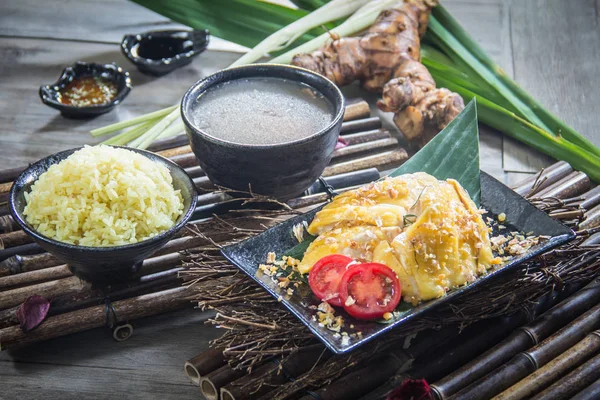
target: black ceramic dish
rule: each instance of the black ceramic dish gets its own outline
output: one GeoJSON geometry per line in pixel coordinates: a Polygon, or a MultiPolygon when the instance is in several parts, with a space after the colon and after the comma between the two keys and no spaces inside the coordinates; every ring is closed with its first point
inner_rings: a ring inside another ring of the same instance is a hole
{"type": "Polygon", "coordinates": [[[220,71],[194,84],[183,97],[181,108],[182,117],[192,148],[208,178],[217,185],[248,192],[249,185],[254,193],[270,196],[285,200],[299,195],[316,181],[330,160],[337,141],[343,118],[345,101],[343,95],[334,83],[324,77],[306,69],[286,65],[266,64],[254,64],[220,71]],[[216,138],[199,129],[193,124],[191,115],[194,104],[201,94],[219,83],[252,77],[263,77],[280,78],[305,83],[323,95],[334,107],[334,114],[331,122],[326,128],[303,139],[280,144],[268,145],[244,145],[216,138]]]}
{"type": "Polygon", "coordinates": [[[207,48],[210,37],[208,30],[200,31],[191,31],[168,30],[164,31],[152,31],[135,35],[125,35],[121,44],[121,51],[132,63],[136,65],[141,72],[158,76],[166,74],[177,68],[184,66],[190,63],[194,57],[200,54],[207,48]]]}
{"type": "Polygon", "coordinates": [[[73,118],[82,118],[91,117],[106,113],[122,102],[129,93],[131,89],[131,80],[128,73],[114,63],[108,64],[101,64],[77,62],[70,66],[64,69],[59,79],[54,83],[50,85],[42,85],[39,90],[39,94],[43,103],[60,111],[63,116],[73,118]],[[85,76],[101,77],[115,83],[117,87],[117,94],[109,103],[81,107],[77,106],[63,104],[59,100],[61,90],[76,78],[86,77],[85,76]]]}
{"type": "Polygon", "coordinates": [[[468,291],[516,268],[526,261],[572,239],[575,235],[571,230],[540,211],[523,198],[487,174],[481,172],[482,207],[488,211],[487,216],[494,218],[501,213],[506,213],[506,231],[534,232],[532,234],[550,236],[550,239],[532,248],[526,253],[511,260],[500,268],[491,272],[468,285],[451,291],[443,298],[427,301],[415,307],[405,306],[399,317],[386,324],[370,321],[356,320],[341,311],[346,322],[346,326],[343,330],[349,333],[362,332],[362,339],[353,339],[347,344],[342,344],[341,339],[334,337],[334,333],[311,319],[315,312],[308,307],[320,303],[307,286],[302,290],[296,290],[291,296],[268,276],[259,272],[258,265],[265,262],[268,252],[274,252],[279,256],[298,244],[292,232],[292,226],[305,221],[309,224],[320,208],[288,220],[270,229],[259,235],[240,243],[228,246],[222,249],[224,256],[255,280],[276,298],[281,298],[283,304],[307,326],[329,349],[338,354],[349,351],[371,340],[398,325],[407,323],[414,318],[441,304],[445,303],[468,291]],[[353,329],[348,328],[350,324],[354,325],[353,329]]]}
{"type": "Polygon", "coordinates": [[[184,203],[183,213],[176,222],[174,226],[150,239],[133,244],[108,247],[97,247],[79,246],[57,241],[40,234],[26,222],[22,213],[26,204],[24,193],[30,191],[31,186],[50,166],[59,162],[66,158],[80,148],[76,148],[54,154],[31,165],[15,180],[10,192],[9,205],[12,216],[25,232],[33,238],[36,243],[59,259],[68,264],[72,272],[80,278],[96,283],[109,283],[127,280],[131,275],[139,270],[142,261],[161,247],[175,235],[186,223],[193,213],[196,203],[195,187],[191,179],[181,167],[169,160],[150,152],[131,148],[126,149],[142,154],[150,159],[163,165],[168,169],[173,179],[173,185],[176,190],[180,190],[184,203]]]}

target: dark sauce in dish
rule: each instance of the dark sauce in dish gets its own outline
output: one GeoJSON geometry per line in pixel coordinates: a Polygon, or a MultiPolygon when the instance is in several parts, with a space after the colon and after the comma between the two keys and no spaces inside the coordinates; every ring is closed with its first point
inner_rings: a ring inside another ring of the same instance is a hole
{"type": "Polygon", "coordinates": [[[83,107],[106,104],[113,100],[118,91],[115,83],[103,77],[84,76],[79,78],[74,79],[62,89],[60,90],[58,99],[61,104],[83,107]]]}
{"type": "Polygon", "coordinates": [[[174,37],[154,37],[150,36],[141,40],[140,43],[136,44],[132,50],[133,54],[146,59],[158,60],[172,58],[180,54],[193,50],[193,43],[191,40],[174,37]]]}

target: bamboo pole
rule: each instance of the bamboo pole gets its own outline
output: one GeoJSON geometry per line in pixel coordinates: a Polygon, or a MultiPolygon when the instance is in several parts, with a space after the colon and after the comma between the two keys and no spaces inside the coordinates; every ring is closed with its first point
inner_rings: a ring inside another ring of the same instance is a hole
{"type": "Polygon", "coordinates": [[[600,378],[593,383],[572,397],[571,400],[581,400],[600,399],[600,378]]]}
{"type": "Polygon", "coordinates": [[[16,167],[10,168],[3,170],[0,171],[0,183],[12,182],[13,181],[28,167],[26,166],[22,166],[24,167],[16,167]]]}
{"type": "Polygon", "coordinates": [[[24,231],[20,230],[19,231],[15,231],[7,233],[0,234],[0,242],[5,248],[12,247],[24,244],[33,242],[30,236],[28,236],[24,231]]]}
{"type": "Polygon", "coordinates": [[[19,229],[20,229],[19,225],[14,221],[11,215],[2,215],[4,216],[0,216],[0,233],[4,233],[13,231],[19,229]]]}
{"type": "Polygon", "coordinates": [[[4,276],[29,272],[37,270],[55,266],[61,263],[56,257],[49,253],[41,253],[43,254],[29,255],[15,255],[0,262],[0,282],[4,276]]]}
{"type": "Polygon", "coordinates": [[[185,362],[184,366],[184,370],[191,382],[198,386],[200,385],[200,380],[202,377],[224,365],[226,361],[222,351],[218,349],[211,348],[199,354],[185,362]]]}
{"type": "Polygon", "coordinates": [[[450,397],[452,400],[462,399],[460,400],[488,399],[500,393],[539,368],[578,342],[589,333],[596,329],[600,326],[600,303],[569,324],[528,351],[519,353],[508,362],[450,397]]]}
{"type": "Polygon", "coordinates": [[[5,290],[9,288],[21,287],[48,281],[52,281],[73,276],[71,271],[66,264],[64,264],[31,271],[7,276],[0,278],[0,290],[5,290]]]}
{"type": "Polygon", "coordinates": [[[600,331],[596,331],[591,333],[578,343],[539,369],[498,395],[494,397],[494,400],[518,400],[528,398],[543,390],[558,380],[569,371],[585,362],[600,350],[600,331]]]}
{"type": "MultiPolygon", "coordinates": [[[[106,305],[99,305],[47,318],[37,329],[27,333],[23,332],[19,326],[12,326],[0,330],[0,349],[3,350],[91,329],[107,325],[116,321],[111,321],[110,312],[107,322],[107,310],[106,305]]],[[[112,305],[119,321],[124,321],[148,316],[192,305],[193,291],[184,286],[175,288],[139,296],[115,302],[112,305]]]]}
{"type": "Polygon", "coordinates": [[[538,192],[532,197],[539,198],[551,197],[560,198],[570,198],[587,191],[590,187],[591,181],[587,175],[582,172],[574,171],[566,177],[542,190],[538,192]]]}
{"type": "Polygon", "coordinates": [[[221,400],[245,400],[254,399],[266,394],[278,386],[304,373],[310,369],[318,362],[323,361],[328,358],[331,354],[324,351],[323,347],[319,345],[308,351],[302,351],[292,355],[283,363],[274,360],[254,370],[250,373],[220,388],[221,400]]]}
{"type": "Polygon", "coordinates": [[[332,156],[332,160],[337,160],[343,158],[347,158],[359,154],[375,153],[384,149],[398,146],[398,140],[395,138],[384,139],[376,140],[359,144],[350,145],[345,147],[343,147],[334,151],[332,156]]]}
{"type": "Polygon", "coordinates": [[[600,204],[585,213],[585,216],[582,222],[579,223],[578,228],[579,230],[588,229],[592,229],[600,226],[600,204]]]}
{"type": "Polygon", "coordinates": [[[245,375],[245,370],[235,370],[226,364],[221,367],[209,373],[200,379],[200,388],[202,393],[207,400],[218,400],[220,397],[220,389],[224,386],[245,375]]]}
{"type": "MultiPolygon", "coordinates": [[[[600,380],[600,354],[597,355],[581,366],[576,369],[554,384],[542,392],[530,399],[532,400],[557,400],[568,399],[593,383],[598,380],[600,380]]],[[[593,397],[589,399],[594,399],[593,397]]]]}
{"type": "Polygon", "coordinates": [[[369,105],[366,101],[362,100],[355,103],[349,104],[346,106],[343,118],[343,121],[348,121],[366,118],[370,116],[370,109],[369,105]]]}
{"type": "Polygon", "coordinates": [[[383,170],[385,166],[393,165],[397,166],[399,165],[408,159],[408,155],[405,149],[397,149],[352,160],[338,163],[326,167],[322,175],[325,177],[373,167],[377,167],[378,169],[383,170]]]}
{"type": "Polygon", "coordinates": [[[525,196],[533,190],[533,185],[537,182],[539,186],[535,189],[539,191],[546,188],[562,179],[568,175],[573,171],[572,167],[564,161],[560,161],[547,168],[543,169],[540,173],[532,175],[511,188],[521,196],[525,196]]]}
{"type": "Polygon", "coordinates": [[[380,129],[382,125],[381,119],[378,117],[371,117],[367,118],[351,121],[343,122],[341,127],[340,134],[342,135],[376,129],[380,129]]]}
{"type": "Polygon", "coordinates": [[[582,209],[589,210],[594,207],[600,204],[600,185],[593,188],[580,196],[584,200],[579,205],[582,209]]]}
{"type": "Polygon", "coordinates": [[[45,251],[36,243],[31,243],[22,245],[8,248],[0,250],[0,262],[8,258],[16,255],[20,255],[22,256],[26,255],[39,254],[45,251]]]}
{"type": "Polygon", "coordinates": [[[463,366],[454,372],[431,385],[432,389],[439,399],[445,399],[491,372],[510,360],[513,356],[537,344],[563,326],[582,314],[600,301],[600,280],[596,279],[573,295],[544,313],[529,324],[519,328],[500,343],[463,366]]]}
{"type": "Polygon", "coordinates": [[[316,398],[320,400],[343,400],[357,398],[370,392],[387,381],[393,375],[394,375],[405,361],[392,354],[377,357],[368,365],[358,370],[351,372],[340,379],[325,387],[313,392],[317,396],[309,395],[300,398],[300,400],[313,400],[316,398]]]}
{"type": "Polygon", "coordinates": [[[12,307],[21,304],[30,296],[34,294],[47,298],[52,298],[56,296],[61,295],[80,293],[91,289],[91,284],[81,280],[74,276],[69,277],[24,287],[0,292],[0,310],[12,307]]]}

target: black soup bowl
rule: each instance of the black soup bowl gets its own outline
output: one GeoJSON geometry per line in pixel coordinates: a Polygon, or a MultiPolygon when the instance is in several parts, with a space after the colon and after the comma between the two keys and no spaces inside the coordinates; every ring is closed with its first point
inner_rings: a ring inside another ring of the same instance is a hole
{"type": "Polygon", "coordinates": [[[173,226],[151,238],[133,244],[105,247],[95,247],[75,245],[55,240],[39,233],[26,221],[23,211],[26,205],[24,194],[30,191],[33,184],[51,165],[56,164],[65,159],[80,148],[75,148],[51,155],[31,165],[15,180],[10,192],[9,205],[13,218],[28,235],[44,249],[60,260],[68,264],[71,271],[77,276],[85,280],[99,284],[106,284],[125,281],[129,279],[140,269],[143,260],[155,252],[174,236],[178,231],[182,229],[193,213],[196,203],[196,194],[194,185],[191,179],[184,170],[172,161],[150,152],[131,148],[126,149],[139,153],[153,161],[165,166],[170,172],[174,189],[180,190],[184,204],[183,212],[173,226]]]}
{"type": "Polygon", "coordinates": [[[222,70],[197,82],[187,91],[182,100],[181,109],[182,118],[193,150],[208,178],[217,185],[236,190],[248,192],[250,188],[254,193],[285,200],[299,195],[317,180],[331,159],[339,134],[343,118],[345,103],[343,95],[334,83],[317,73],[298,67],[274,64],[254,64],[222,70]],[[302,139],[277,144],[267,145],[242,144],[220,139],[198,128],[194,123],[193,112],[197,111],[195,105],[201,95],[218,84],[239,79],[268,77],[283,79],[307,84],[322,95],[333,105],[331,122],[325,128],[302,139]]]}

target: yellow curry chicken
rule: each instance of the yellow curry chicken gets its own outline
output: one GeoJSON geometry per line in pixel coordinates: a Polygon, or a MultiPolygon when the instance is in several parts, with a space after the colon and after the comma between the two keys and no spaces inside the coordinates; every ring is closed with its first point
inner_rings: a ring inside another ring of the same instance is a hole
{"type": "Polygon", "coordinates": [[[308,228],[309,233],[318,236],[307,249],[299,266],[300,273],[308,273],[316,262],[323,257],[332,254],[342,254],[361,262],[375,262],[387,265],[395,272],[402,285],[403,300],[416,304],[421,301],[441,297],[450,289],[474,281],[478,275],[484,274],[491,266],[500,262],[492,253],[488,228],[484,222],[478,209],[462,186],[455,180],[440,181],[425,173],[415,173],[382,180],[339,195],[318,213],[308,228]]]}

